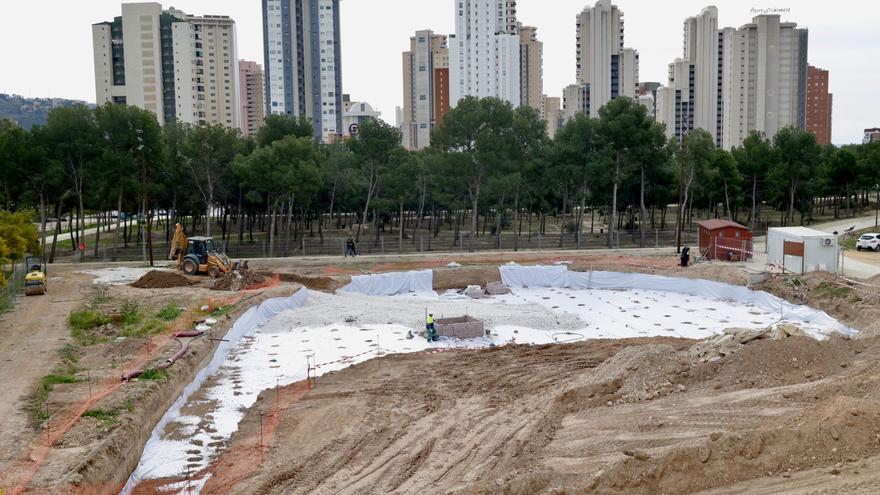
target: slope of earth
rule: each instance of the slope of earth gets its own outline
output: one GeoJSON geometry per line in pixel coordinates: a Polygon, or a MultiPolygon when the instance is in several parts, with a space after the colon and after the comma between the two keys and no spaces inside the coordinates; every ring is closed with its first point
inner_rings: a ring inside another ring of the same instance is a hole
{"type": "MultiPolygon", "coordinates": [[[[282,494],[458,493],[463,494],[599,493],[616,494],[685,494],[720,488],[720,493],[752,493],[748,490],[726,492],[738,483],[765,483],[765,493],[802,493],[811,472],[854,472],[880,454],[880,365],[875,364],[880,352],[876,339],[815,341],[796,336],[782,341],[757,341],[718,361],[703,364],[686,353],[693,341],[660,338],[587,342],[562,346],[508,347],[484,351],[383,357],[320,379],[319,385],[279,414],[277,428],[265,442],[264,463],[252,454],[246,460],[259,466],[240,481],[230,480],[226,469],[236,463],[236,449],[260,434],[261,414],[272,416],[274,392],[265,393],[243,421],[231,448],[219,461],[203,493],[282,494]]],[[[845,489],[845,476],[821,481],[823,489],[845,489]]]]}

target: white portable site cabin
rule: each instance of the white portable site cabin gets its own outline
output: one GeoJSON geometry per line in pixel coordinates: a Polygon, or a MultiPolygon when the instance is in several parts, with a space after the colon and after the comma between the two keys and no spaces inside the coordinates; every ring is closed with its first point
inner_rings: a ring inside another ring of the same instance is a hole
{"type": "Polygon", "coordinates": [[[767,239],[768,263],[782,267],[787,271],[801,274],[818,271],[837,272],[840,258],[840,246],[836,235],[804,227],[790,227],[786,228],[770,228],[767,239]]]}

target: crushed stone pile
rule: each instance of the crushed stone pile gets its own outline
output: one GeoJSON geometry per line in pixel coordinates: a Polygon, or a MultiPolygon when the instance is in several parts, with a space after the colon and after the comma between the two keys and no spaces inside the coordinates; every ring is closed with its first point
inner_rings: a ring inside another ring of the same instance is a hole
{"type": "Polygon", "coordinates": [[[487,284],[485,292],[489,295],[503,295],[511,293],[511,290],[501,282],[492,282],[487,284]]]}
{"type": "Polygon", "coordinates": [[[131,284],[132,287],[146,289],[159,289],[181,287],[192,285],[194,283],[180,273],[169,271],[154,270],[149,272],[131,284]]]}
{"type": "Polygon", "coordinates": [[[248,287],[260,284],[265,282],[267,278],[265,274],[250,270],[246,268],[240,268],[231,271],[222,277],[218,278],[212,289],[220,291],[231,291],[235,292],[243,290],[248,287]]]}
{"type": "Polygon", "coordinates": [[[753,341],[764,339],[780,340],[794,336],[809,336],[795,325],[783,324],[771,328],[759,329],[737,328],[725,329],[722,334],[713,337],[702,341],[691,348],[689,353],[692,357],[697,358],[704,362],[713,362],[737,352],[745,345],[753,341]]]}

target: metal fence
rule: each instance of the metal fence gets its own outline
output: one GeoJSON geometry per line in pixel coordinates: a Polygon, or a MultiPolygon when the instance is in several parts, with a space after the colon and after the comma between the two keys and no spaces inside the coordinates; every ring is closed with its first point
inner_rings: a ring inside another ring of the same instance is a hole
{"type": "Polygon", "coordinates": [[[4,270],[6,286],[0,289],[0,312],[5,312],[13,306],[16,297],[21,291],[24,286],[25,268],[23,263],[16,263],[12,265],[10,270],[4,270]]]}
{"type": "MultiPolygon", "coordinates": [[[[488,235],[471,238],[466,234],[456,235],[451,232],[443,232],[436,236],[421,232],[401,240],[397,233],[362,236],[356,247],[358,255],[392,255],[399,254],[511,251],[531,251],[604,249],[608,247],[607,233],[583,233],[579,240],[575,234],[567,234],[560,239],[559,234],[549,235],[504,233],[500,236],[488,235]]],[[[234,238],[226,240],[215,239],[217,246],[233,259],[320,256],[344,256],[347,237],[306,237],[285,242],[283,238],[276,240],[273,247],[267,240],[243,241],[234,238]]],[[[143,259],[143,250],[139,244],[116,248],[115,254],[112,246],[101,248],[96,257],[91,249],[87,251],[84,261],[139,261],[143,259]]],[[[645,248],[671,247],[675,245],[675,233],[673,229],[663,230],[651,230],[646,233],[645,248]]],[[[615,238],[615,248],[641,248],[640,231],[617,231],[615,238]]],[[[170,246],[162,239],[152,242],[155,260],[165,260],[170,246]]],[[[697,232],[684,231],[682,244],[694,246],[698,241],[697,232]]],[[[79,257],[74,255],[73,260],[78,261],[79,257]]]]}

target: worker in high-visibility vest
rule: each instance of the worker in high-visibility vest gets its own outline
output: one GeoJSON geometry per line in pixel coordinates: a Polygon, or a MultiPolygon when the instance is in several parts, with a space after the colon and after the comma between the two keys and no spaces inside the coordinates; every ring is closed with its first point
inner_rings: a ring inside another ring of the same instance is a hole
{"type": "Polygon", "coordinates": [[[426,337],[428,342],[433,342],[438,340],[438,337],[436,333],[434,322],[433,314],[429,314],[426,318],[426,337]]]}

